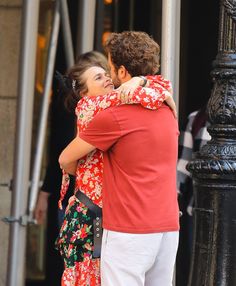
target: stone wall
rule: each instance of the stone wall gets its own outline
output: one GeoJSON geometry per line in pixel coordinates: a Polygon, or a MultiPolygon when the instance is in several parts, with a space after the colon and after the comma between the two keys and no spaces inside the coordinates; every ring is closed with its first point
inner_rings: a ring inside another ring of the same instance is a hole
{"type": "MultiPolygon", "coordinates": [[[[0,74],[0,218],[10,215],[11,199],[11,193],[8,187],[2,185],[9,183],[13,176],[13,168],[14,146],[16,120],[17,104],[17,81],[20,44],[21,20],[22,4],[22,0],[0,0],[0,61],[1,65],[0,74]]],[[[6,286],[7,258],[9,235],[9,226],[0,220],[0,257],[1,261],[0,266],[0,286],[6,286]]]]}

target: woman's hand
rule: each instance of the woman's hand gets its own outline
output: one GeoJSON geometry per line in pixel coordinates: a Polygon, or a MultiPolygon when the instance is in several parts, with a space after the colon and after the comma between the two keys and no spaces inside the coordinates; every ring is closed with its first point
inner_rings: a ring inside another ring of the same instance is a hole
{"type": "Polygon", "coordinates": [[[134,92],[137,88],[138,87],[143,83],[143,79],[139,77],[133,77],[128,81],[124,83],[117,89],[115,90],[118,91],[120,94],[120,98],[121,102],[125,104],[125,103],[129,103],[130,99],[130,97],[129,96],[134,93],[134,92]]]}

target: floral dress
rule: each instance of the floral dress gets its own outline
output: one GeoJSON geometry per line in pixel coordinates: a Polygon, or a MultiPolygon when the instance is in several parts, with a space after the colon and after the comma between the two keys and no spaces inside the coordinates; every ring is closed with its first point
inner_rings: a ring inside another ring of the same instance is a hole
{"type": "MultiPolygon", "coordinates": [[[[65,213],[64,220],[56,244],[64,260],[65,268],[62,278],[61,286],[101,286],[100,273],[100,258],[92,258],[93,250],[93,215],[89,209],[73,195],[69,200],[65,213]]],[[[102,187],[103,165],[103,152],[97,149],[96,149],[79,160],[76,171],[75,192],[79,190],[85,194],[97,206],[102,207],[102,187]]],[[[159,75],[157,76],[146,76],[150,83],[148,88],[138,87],[132,96],[129,100],[128,104],[141,104],[143,107],[151,109],[158,109],[166,98],[172,91],[170,82],[159,75]]],[[[78,133],[86,128],[88,124],[96,114],[105,109],[112,106],[117,106],[122,104],[116,91],[114,91],[106,95],[92,97],[86,96],[79,101],[76,108],[77,122],[78,133]]],[[[59,208],[65,195],[69,182],[69,177],[63,170],[63,176],[61,192],[61,197],[59,203],[59,208]]]]}

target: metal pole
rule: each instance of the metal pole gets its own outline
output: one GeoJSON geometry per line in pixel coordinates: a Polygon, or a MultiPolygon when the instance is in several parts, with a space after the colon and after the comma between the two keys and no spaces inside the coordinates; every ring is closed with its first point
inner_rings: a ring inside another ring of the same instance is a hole
{"type": "Polygon", "coordinates": [[[195,156],[194,160],[188,164],[188,170],[192,173],[193,177],[195,206],[194,211],[194,235],[189,286],[229,286],[236,285],[236,246],[235,242],[236,232],[236,212],[235,208],[236,196],[236,1],[220,0],[220,15],[219,38],[218,53],[214,62],[212,71],[213,87],[207,110],[209,120],[211,124],[208,130],[212,138],[195,156]]]}
{"type": "Polygon", "coordinates": [[[30,193],[29,208],[30,216],[31,218],[35,207],[39,186],[42,159],[43,155],[43,151],[45,140],[47,123],[50,100],[52,82],[54,69],[58,38],[60,22],[60,15],[59,11],[60,7],[60,0],[57,0],[55,4],[55,9],[53,23],[52,32],[50,40],[48,57],[47,64],[46,74],[44,86],[43,99],[41,109],[39,128],[38,130],[35,156],[34,158],[32,178],[30,193]]]}
{"type": "Polygon", "coordinates": [[[95,45],[94,45],[96,50],[101,52],[103,51],[102,38],[104,30],[104,1],[102,0],[97,0],[96,9],[96,32],[95,45]]]}
{"type": "Polygon", "coordinates": [[[66,59],[67,67],[67,68],[71,67],[74,63],[74,54],[73,47],[72,36],[71,32],[69,14],[68,9],[67,0],[61,0],[61,17],[63,33],[64,46],[66,59]]]}
{"type": "Polygon", "coordinates": [[[134,24],[134,19],[135,11],[134,6],[135,8],[134,4],[134,0],[130,0],[129,11],[129,30],[133,30],[134,24]]]}
{"type": "Polygon", "coordinates": [[[162,31],[161,54],[161,71],[162,75],[171,81],[173,85],[173,96],[175,100],[177,107],[179,102],[179,68],[180,46],[180,16],[181,0],[162,0],[162,31]]]}
{"type": "Polygon", "coordinates": [[[27,209],[29,182],[30,159],[31,149],[32,122],[33,114],[33,104],[35,80],[36,51],[37,45],[38,20],[39,12],[39,0],[24,0],[23,3],[21,49],[18,87],[19,99],[17,111],[17,129],[15,148],[14,171],[14,182],[12,195],[11,216],[8,220],[10,223],[10,236],[8,256],[7,286],[23,286],[25,283],[24,278],[25,256],[26,232],[26,227],[27,222],[25,221],[27,209]]]}
{"type": "Polygon", "coordinates": [[[119,19],[120,13],[119,4],[119,0],[114,0],[114,16],[113,20],[114,22],[113,26],[114,32],[118,32],[119,28],[119,20],[121,21],[120,17],[119,19]]]}
{"type": "MultiPolygon", "coordinates": [[[[161,74],[166,78],[170,80],[173,86],[173,97],[175,101],[178,111],[179,99],[179,69],[180,47],[180,26],[181,0],[162,0],[162,30],[161,53],[161,74]]],[[[173,281],[173,285],[175,285],[175,275],[174,273],[173,281]]]]}
{"type": "Polygon", "coordinates": [[[96,0],[81,0],[79,10],[80,19],[79,23],[78,36],[78,49],[77,49],[79,54],[84,53],[90,51],[94,49],[94,33],[96,5],[96,0]]]}

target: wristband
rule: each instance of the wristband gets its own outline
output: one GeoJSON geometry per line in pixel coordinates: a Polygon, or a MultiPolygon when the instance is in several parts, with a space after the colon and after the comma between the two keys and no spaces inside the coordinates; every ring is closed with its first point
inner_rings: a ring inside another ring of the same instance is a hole
{"type": "Polygon", "coordinates": [[[143,84],[140,85],[143,87],[147,84],[147,80],[146,77],[142,76],[138,76],[143,80],[143,84]]]}

